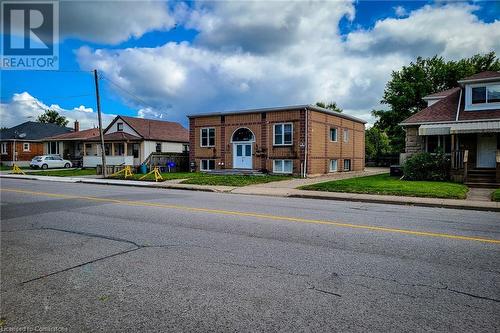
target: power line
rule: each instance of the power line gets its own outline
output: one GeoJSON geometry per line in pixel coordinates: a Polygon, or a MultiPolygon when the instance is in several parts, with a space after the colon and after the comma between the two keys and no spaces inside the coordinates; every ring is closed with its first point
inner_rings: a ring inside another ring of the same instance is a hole
{"type": "Polygon", "coordinates": [[[149,107],[150,108],[158,110],[158,108],[151,105],[145,101],[144,100],[128,90],[124,88],[117,83],[101,74],[100,73],[100,77],[105,80],[107,80],[107,81],[126,93],[131,96],[145,106],[149,107]]]}

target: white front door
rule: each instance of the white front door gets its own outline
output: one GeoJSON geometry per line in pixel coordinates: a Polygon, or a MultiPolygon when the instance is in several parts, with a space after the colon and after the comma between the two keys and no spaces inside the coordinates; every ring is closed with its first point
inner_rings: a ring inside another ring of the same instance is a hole
{"type": "Polygon", "coordinates": [[[252,169],[252,143],[233,143],[233,168],[238,169],[252,169]]]}
{"type": "Polygon", "coordinates": [[[496,158],[497,142],[496,135],[478,135],[477,148],[477,167],[482,168],[492,168],[496,167],[496,158]]]}

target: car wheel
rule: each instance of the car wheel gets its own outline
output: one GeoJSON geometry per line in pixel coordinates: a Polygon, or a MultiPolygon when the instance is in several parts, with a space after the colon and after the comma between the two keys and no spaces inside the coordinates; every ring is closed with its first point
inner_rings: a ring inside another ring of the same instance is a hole
{"type": "Polygon", "coordinates": [[[48,165],[46,164],[44,164],[40,167],[43,169],[47,169],[48,167],[48,165]]]}
{"type": "Polygon", "coordinates": [[[63,166],[66,168],[70,168],[70,164],[68,163],[67,163],[63,166]]]}

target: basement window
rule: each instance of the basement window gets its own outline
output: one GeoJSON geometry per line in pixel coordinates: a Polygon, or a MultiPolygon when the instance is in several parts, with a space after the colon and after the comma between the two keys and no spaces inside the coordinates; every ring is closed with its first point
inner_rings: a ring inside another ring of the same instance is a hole
{"type": "Polygon", "coordinates": [[[273,173],[280,173],[287,174],[291,174],[293,170],[293,165],[292,160],[274,160],[273,163],[273,173]]]}
{"type": "Polygon", "coordinates": [[[201,160],[200,169],[201,171],[205,171],[214,170],[215,168],[215,160],[211,159],[203,159],[201,160]]]}

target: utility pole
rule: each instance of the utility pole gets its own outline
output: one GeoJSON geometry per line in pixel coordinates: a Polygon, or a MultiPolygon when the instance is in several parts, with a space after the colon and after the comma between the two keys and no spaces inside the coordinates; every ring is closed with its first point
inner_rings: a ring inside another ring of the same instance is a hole
{"type": "Polygon", "coordinates": [[[103,178],[107,177],[106,167],[106,163],[105,148],[103,131],[102,124],[102,120],[100,104],[99,86],[98,81],[98,74],[97,69],[94,69],[94,75],[96,94],[96,100],[98,115],[99,132],[100,134],[101,148],[102,166],[102,170],[103,178]]]}

